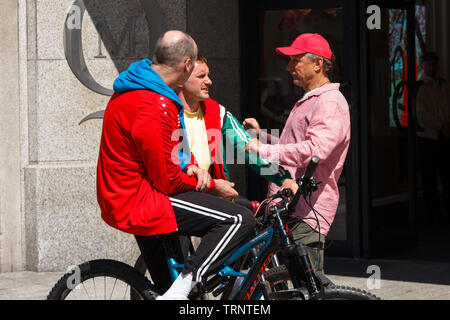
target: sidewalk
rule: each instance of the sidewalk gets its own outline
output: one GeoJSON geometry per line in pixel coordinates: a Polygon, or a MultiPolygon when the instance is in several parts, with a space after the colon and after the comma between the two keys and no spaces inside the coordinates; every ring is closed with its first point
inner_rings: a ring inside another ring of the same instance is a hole
{"type": "MultiPolygon", "coordinates": [[[[336,284],[346,286],[355,287],[372,293],[385,300],[450,300],[450,263],[419,262],[386,260],[369,261],[365,260],[333,259],[329,258],[325,264],[328,277],[336,284]],[[381,273],[380,289],[368,290],[367,282],[372,273],[366,273],[368,266],[379,266],[381,273]]],[[[0,300],[45,300],[47,295],[62,273],[49,273],[17,272],[0,274],[0,300]]]]}
{"type": "Polygon", "coordinates": [[[325,268],[327,275],[335,284],[355,287],[369,292],[376,295],[384,300],[450,300],[450,263],[444,263],[417,261],[389,260],[362,260],[336,259],[326,259],[325,268]],[[378,266],[381,273],[380,289],[368,290],[368,280],[370,285],[374,283],[369,278],[374,272],[370,270],[367,274],[369,266],[378,266]]]}

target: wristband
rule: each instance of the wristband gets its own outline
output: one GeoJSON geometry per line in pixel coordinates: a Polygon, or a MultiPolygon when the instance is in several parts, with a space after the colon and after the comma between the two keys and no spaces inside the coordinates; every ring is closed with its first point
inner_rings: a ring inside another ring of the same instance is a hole
{"type": "Polygon", "coordinates": [[[215,180],[211,179],[210,186],[210,188],[204,193],[209,194],[214,190],[215,186],[215,180]]]}

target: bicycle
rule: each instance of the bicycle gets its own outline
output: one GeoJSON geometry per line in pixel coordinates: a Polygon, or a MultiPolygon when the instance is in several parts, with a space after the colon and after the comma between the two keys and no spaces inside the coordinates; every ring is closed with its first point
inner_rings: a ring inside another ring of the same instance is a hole
{"type": "MultiPolygon", "coordinates": [[[[324,286],[319,275],[314,271],[307,253],[302,244],[296,245],[286,229],[285,219],[289,218],[293,213],[297,204],[301,197],[305,198],[317,190],[317,181],[312,176],[320,160],[314,156],[303,178],[298,181],[299,191],[293,196],[289,189],[281,191],[266,201],[265,210],[261,210],[257,216],[260,226],[265,228],[253,238],[234,252],[218,271],[202,282],[196,285],[189,296],[189,300],[197,300],[210,293],[217,297],[221,295],[220,300],[258,300],[262,298],[266,300],[332,300],[336,299],[355,300],[379,300],[376,296],[358,289],[332,285],[324,286]],[[264,273],[275,254],[281,255],[286,262],[286,271],[282,271],[280,281],[275,286],[264,283],[264,273]],[[257,254],[252,264],[248,270],[241,270],[243,263],[248,260],[245,255],[256,250],[257,254]],[[276,205],[268,206],[276,200],[281,200],[276,205]]],[[[116,297],[113,292],[119,280],[125,284],[124,294],[119,297],[143,300],[154,300],[158,296],[152,283],[136,269],[121,262],[110,260],[94,260],[80,265],[74,271],[66,273],[56,284],[48,295],[48,300],[60,300],[69,298],[72,293],[85,291],[87,293],[87,287],[95,289],[94,297],[98,298],[96,289],[99,288],[105,299],[116,297]],[[95,282],[95,278],[100,278],[100,282],[95,282]],[[107,289],[107,285],[112,288],[111,292],[107,289]]],[[[168,263],[173,280],[177,277],[184,266],[169,256],[168,263]]],[[[90,300],[91,295],[87,294],[90,300]]]]}

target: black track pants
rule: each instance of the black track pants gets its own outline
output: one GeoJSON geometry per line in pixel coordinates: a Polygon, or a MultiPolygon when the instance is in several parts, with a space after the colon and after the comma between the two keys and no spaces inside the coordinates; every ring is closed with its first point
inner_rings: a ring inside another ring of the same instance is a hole
{"type": "MultiPolygon", "coordinates": [[[[202,237],[202,241],[194,254],[186,258],[183,273],[187,274],[192,272],[194,281],[201,281],[203,277],[207,276],[215,271],[230,257],[233,252],[252,237],[256,222],[253,213],[249,210],[238,205],[211,195],[195,192],[189,192],[169,197],[178,223],[178,235],[202,237]]],[[[169,284],[167,283],[170,279],[165,258],[162,254],[161,242],[153,237],[137,237],[136,238],[152,278],[161,291],[167,290],[169,284]]]]}

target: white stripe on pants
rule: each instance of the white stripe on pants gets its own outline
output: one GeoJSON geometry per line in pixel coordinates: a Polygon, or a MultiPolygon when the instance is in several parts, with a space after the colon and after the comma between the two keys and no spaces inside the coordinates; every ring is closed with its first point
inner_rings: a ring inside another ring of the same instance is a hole
{"type": "Polygon", "coordinates": [[[177,221],[179,233],[183,235],[202,237],[203,239],[194,255],[190,256],[186,261],[185,268],[182,273],[193,272],[195,281],[201,281],[202,277],[206,276],[217,268],[241,245],[245,243],[251,236],[256,223],[253,215],[251,211],[228,201],[209,195],[196,192],[190,192],[170,197],[177,221]]]}

